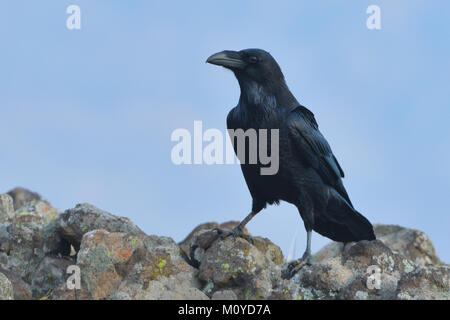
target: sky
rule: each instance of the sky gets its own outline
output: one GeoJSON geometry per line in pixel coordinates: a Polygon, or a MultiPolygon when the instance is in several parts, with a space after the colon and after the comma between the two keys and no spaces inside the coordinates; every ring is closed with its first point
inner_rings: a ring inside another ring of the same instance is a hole
{"type": "MultiPolygon", "coordinates": [[[[170,139],[173,130],[184,128],[192,132],[194,120],[202,121],[204,130],[215,127],[225,133],[227,112],[239,101],[239,87],[231,71],[204,63],[208,56],[224,49],[262,48],[270,52],[280,64],[290,88],[299,102],[311,110],[346,174],[344,183],[355,207],[374,223],[395,224],[424,231],[432,240],[442,261],[450,262],[450,222],[448,201],[450,197],[450,62],[450,28],[448,20],[449,1],[388,0],[254,1],[138,1],[99,0],[95,1],[38,1],[10,0],[0,2],[0,193],[21,186],[38,192],[56,207],[64,210],[88,202],[114,214],[128,217],[147,233],[168,236],[180,242],[197,224],[212,221],[242,220],[251,210],[251,198],[238,165],[175,165],[171,159],[171,150],[177,144],[170,139]],[[369,30],[366,25],[368,5],[379,5],[381,12],[381,30],[369,30]],[[66,25],[69,5],[78,5],[81,11],[81,30],[69,30],[66,25]]],[[[297,232],[295,257],[300,257],[306,245],[306,234],[300,217],[294,205],[283,203],[263,210],[247,226],[252,234],[270,238],[286,255],[297,232]]],[[[331,241],[314,233],[312,241],[313,253],[331,241]]]]}

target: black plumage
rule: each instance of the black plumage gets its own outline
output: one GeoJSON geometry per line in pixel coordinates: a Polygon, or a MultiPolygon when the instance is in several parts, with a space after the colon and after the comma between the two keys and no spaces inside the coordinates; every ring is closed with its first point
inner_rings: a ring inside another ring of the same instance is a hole
{"type": "Polygon", "coordinates": [[[375,239],[372,225],[366,218],[354,209],[342,181],[344,173],[325,138],[320,132],[313,113],[298,102],[287,86],[280,67],[268,52],[258,49],[248,49],[240,51],[225,51],[212,55],[207,62],[225,67],[233,71],[239,83],[241,92],[238,105],[229,112],[227,119],[227,129],[279,129],[279,171],[273,175],[261,175],[260,168],[266,166],[261,163],[248,164],[248,152],[245,153],[247,162],[240,165],[253,200],[252,211],[233,232],[241,235],[243,226],[255,215],[269,204],[277,203],[281,200],[294,204],[298,209],[308,233],[308,244],[303,259],[310,261],[310,249],[311,229],[335,241],[346,242],[375,239]]]}

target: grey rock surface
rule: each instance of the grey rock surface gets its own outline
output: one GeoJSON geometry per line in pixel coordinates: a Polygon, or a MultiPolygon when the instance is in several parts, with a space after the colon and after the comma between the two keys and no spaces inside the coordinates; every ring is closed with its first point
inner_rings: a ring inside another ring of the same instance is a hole
{"type": "Polygon", "coordinates": [[[376,241],[362,241],[345,245],[332,242],[314,254],[312,265],[306,265],[290,278],[286,277],[289,264],[285,262],[281,249],[268,239],[249,235],[245,238],[221,237],[215,228],[232,229],[238,222],[200,224],[179,244],[167,237],[146,234],[127,218],[119,217],[88,204],[82,204],[62,212],[54,208],[36,193],[18,187],[7,195],[0,195],[0,299],[82,300],[87,299],[129,300],[136,299],[216,299],[225,300],[248,299],[433,299],[450,299],[450,267],[440,260],[429,237],[421,231],[390,225],[375,225],[376,241]],[[68,278],[74,276],[67,273],[69,266],[80,269],[80,289],[68,288],[68,278]]]}
{"type": "Polygon", "coordinates": [[[0,223],[4,223],[11,219],[14,214],[14,210],[13,201],[12,197],[7,194],[0,194],[0,223]]]}
{"type": "Polygon", "coordinates": [[[2,273],[0,273],[0,300],[13,300],[14,296],[13,289],[13,287],[9,279],[2,273]]]}

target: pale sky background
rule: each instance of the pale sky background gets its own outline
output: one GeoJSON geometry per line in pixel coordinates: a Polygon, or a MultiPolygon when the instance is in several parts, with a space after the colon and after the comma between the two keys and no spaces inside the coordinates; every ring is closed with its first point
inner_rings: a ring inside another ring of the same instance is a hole
{"type": "MultiPolygon", "coordinates": [[[[289,86],[300,102],[314,112],[319,125],[346,173],[345,185],[356,208],[374,223],[396,224],[422,230],[430,236],[441,258],[450,263],[449,201],[450,197],[450,50],[449,1],[380,0],[278,1],[228,1],[219,4],[208,1],[60,1],[32,1],[10,0],[0,2],[0,193],[21,186],[39,192],[56,207],[66,209],[83,202],[89,202],[114,214],[129,217],[148,234],[167,235],[180,242],[197,224],[209,221],[241,220],[250,211],[251,199],[238,165],[173,165],[170,156],[172,131],[178,128],[193,129],[193,120],[202,120],[204,127],[225,130],[226,114],[238,102],[239,86],[230,71],[204,63],[209,54],[226,49],[262,48],[272,53],[282,67],[289,86]],[[66,9],[71,3],[81,6],[81,31],[71,31],[66,28],[66,9]],[[366,28],[366,8],[372,4],[380,5],[382,29],[374,32],[366,28]]],[[[298,227],[297,257],[303,253],[307,237],[295,206],[283,204],[268,208],[247,225],[252,234],[268,237],[286,252],[298,227]]],[[[330,240],[313,234],[313,252],[319,249],[330,240]]]]}

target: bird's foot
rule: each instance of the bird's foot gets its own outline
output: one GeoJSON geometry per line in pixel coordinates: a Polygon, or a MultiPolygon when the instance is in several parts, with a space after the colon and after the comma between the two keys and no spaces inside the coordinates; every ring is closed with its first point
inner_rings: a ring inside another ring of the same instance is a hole
{"type": "Polygon", "coordinates": [[[219,237],[222,240],[232,235],[235,240],[238,237],[244,238],[244,239],[253,244],[254,244],[253,238],[247,234],[245,234],[240,226],[239,225],[230,230],[229,229],[215,228],[214,230],[218,231],[219,237]]]}
{"type": "Polygon", "coordinates": [[[287,279],[291,279],[294,275],[304,267],[308,265],[308,266],[312,265],[312,259],[311,254],[305,253],[302,257],[301,259],[295,260],[289,263],[286,269],[283,273],[283,278],[287,279]]]}

